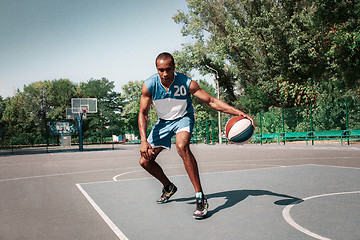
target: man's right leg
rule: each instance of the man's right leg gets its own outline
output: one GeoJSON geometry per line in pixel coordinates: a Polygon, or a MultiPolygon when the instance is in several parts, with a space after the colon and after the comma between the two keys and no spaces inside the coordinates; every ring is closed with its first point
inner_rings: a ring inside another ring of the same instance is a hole
{"type": "Polygon", "coordinates": [[[168,186],[171,182],[170,181],[167,177],[163,171],[163,170],[159,164],[155,161],[158,155],[163,149],[162,147],[158,147],[160,148],[149,149],[149,154],[151,157],[151,159],[149,160],[141,156],[139,163],[145,170],[157,179],[162,183],[164,187],[168,186]],[[154,154],[150,153],[150,151],[154,151],[154,154]]]}
{"type": "Polygon", "coordinates": [[[140,158],[140,165],[148,172],[161,182],[163,185],[162,195],[160,197],[157,201],[157,203],[164,203],[168,202],[171,196],[177,191],[177,187],[172,183],[170,181],[167,177],[163,171],[161,167],[155,160],[157,156],[162,150],[164,148],[155,148],[153,153],[152,153],[148,155],[152,156],[150,160],[146,159],[143,157],[140,158]]]}

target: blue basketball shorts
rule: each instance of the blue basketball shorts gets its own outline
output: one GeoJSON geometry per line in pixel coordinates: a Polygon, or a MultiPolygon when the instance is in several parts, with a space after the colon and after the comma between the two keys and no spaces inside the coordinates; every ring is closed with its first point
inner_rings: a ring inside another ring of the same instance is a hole
{"type": "Polygon", "coordinates": [[[151,145],[151,146],[155,148],[157,147],[161,147],[169,149],[171,148],[171,140],[172,136],[173,136],[179,132],[184,131],[188,131],[191,135],[193,130],[194,124],[194,117],[192,116],[184,115],[186,116],[173,120],[165,120],[159,119],[155,126],[153,128],[147,139],[147,140],[151,145]]]}

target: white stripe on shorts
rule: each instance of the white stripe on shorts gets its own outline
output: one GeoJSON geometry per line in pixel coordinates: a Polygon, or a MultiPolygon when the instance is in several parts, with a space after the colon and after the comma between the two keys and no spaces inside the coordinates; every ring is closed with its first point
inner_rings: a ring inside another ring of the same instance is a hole
{"type": "Polygon", "coordinates": [[[190,133],[190,126],[187,126],[178,130],[177,131],[176,133],[178,133],[182,131],[185,131],[190,133]]]}

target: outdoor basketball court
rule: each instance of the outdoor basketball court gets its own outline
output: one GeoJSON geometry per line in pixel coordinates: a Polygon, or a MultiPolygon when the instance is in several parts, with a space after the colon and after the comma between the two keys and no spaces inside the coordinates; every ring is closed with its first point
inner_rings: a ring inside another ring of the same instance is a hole
{"type": "Polygon", "coordinates": [[[115,150],[53,153],[48,154],[10,155],[0,157],[0,189],[2,193],[0,199],[0,239],[179,239],[359,239],[360,205],[360,146],[276,146],[265,145],[261,146],[249,145],[243,146],[229,145],[218,146],[196,145],[192,146],[193,151],[198,160],[203,187],[210,204],[209,215],[206,219],[196,220],[191,217],[195,206],[193,188],[185,172],[182,162],[174,148],[159,155],[158,161],[179,189],[168,203],[160,205],[155,203],[161,192],[161,185],[138,166],[139,146],[119,145],[115,150]]]}

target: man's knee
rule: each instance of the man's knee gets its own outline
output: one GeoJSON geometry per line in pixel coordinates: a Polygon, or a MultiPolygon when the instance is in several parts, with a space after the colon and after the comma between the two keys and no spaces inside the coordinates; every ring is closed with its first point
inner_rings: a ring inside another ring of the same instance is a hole
{"type": "Polygon", "coordinates": [[[185,144],[182,140],[181,142],[179,141],[176,142],[176,147],[178,152],[182,152],[186,150],[187,146],[187,144],[185,144]]]}
{"type": "Polygon", "coordinates": [[[164,148],[156,148],[154,149],[149,149],[148,152],[149,159],[147,159],[143,156],[141,156],[139,162],[140,166],[142,166],[144,168],[148,167],[151,163],[152,161],[156,161],[155,160],[158,155],[163,149],[164,148]]]}
{"type": "Polygon", "coordinates": [[[181,143],[177,143],[176,145],[178,153],[183,159],[188,157],[191,153],[189,144],[188,144],[184,142],[179,142],[181,143]]]}
{"type": "Polygon", "coordinates": [[[143,157],[141,157],[139,161],[140,166],[144,168],[146,168],[148,166],[149,162],[149,160],[148,160],[143,157]]]}

